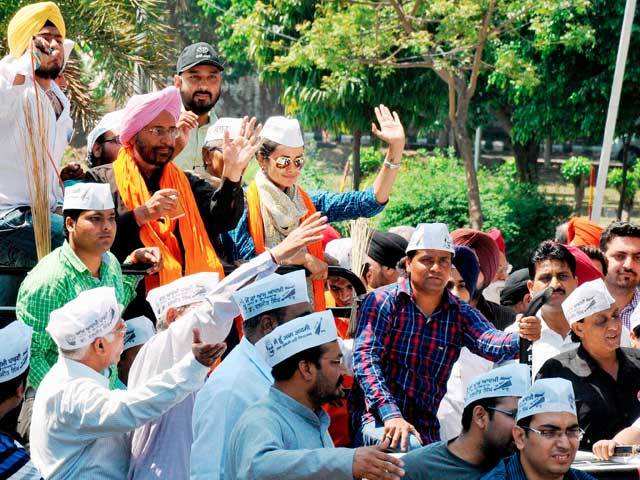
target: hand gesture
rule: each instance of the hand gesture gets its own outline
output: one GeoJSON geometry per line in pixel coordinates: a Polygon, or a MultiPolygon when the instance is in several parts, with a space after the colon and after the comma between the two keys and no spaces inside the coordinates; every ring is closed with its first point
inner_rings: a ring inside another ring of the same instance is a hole
{"type": "Polygon", "coordinates": [[[405,473],[403,469],[404,463],[402,460],[384,452],[390,445],[390,440],[386,437],[381,444],[377,446],[356,448],[354,455],[352,473],[355,478],[360,479],[366,478],[368,480],[400,480],[405,473]]]}
{"type": "Polygon", "coordinates": [[[139,248],[133,251],[127,258],[124,263],[137,264],[148,264],[152,266],[146,270],[146,274],[153,274],[158,272],[161,268],[162,264],[161,253],[159,247],[146,247],[142,248],[139,248]]]}
{"type": "Polygon", "coordinates": [[[190,111],[183,111],[180,116],[176,125],[179,133],[175,140],[174,154],[174,158],[182,151],[188,142],[191,130],[198,128],[198,116],[194,113],[190,111]]]}
{"type": "Polygon", "coordinates": [[[409,438],[411,434],[415,435],[419,443],[421,443],[420,436],[414,426],[409,423],[402,417],[396,417],[388,420],[384,422],[384,434],[383,441],[389,438],[391,448],[395,449],[399,447],[401,451],[408,452],[409,444],[409,438]]]}
{"type": "Polygon", "coordinates": [[[380,127],[378,128],[375,123],[372,123],[372,133],[391,147],[400,150],[404,149],[405,143],[405,134],[404,129],[396,112],[392,112],[385,106],[381,104],[380,106],[375,108],[375,114],[380,127]]]}
{"type": "Polygon", "coordinates": [[[535,316],[531,316],[527,317],[521,317],[518,321],[518,329],[520,337],[531,341],[535,341],[539,339],[541,335],[541,322],[539,318],[535,316]]]}
{"type": "Polygon", "coordinates": [[[317,280],[326,280],[328,276],[328,264],[325,262],[310,254],[307,254],[306,259],[304,266],[310,273],[310,280],[314,281],[317,280]]]}
{"type": "Polygon", "coordinates": [[[226,343],[206,344],[202,342],[199,329],[195,328],[193,330],[193,336],[192,351],[197,361],[201,364],[207,367],[211,367],[218,358],[222,356],[226,349],[226,343]]]}
{"type": "Polygon", "coordinates": [[[50,56],[54,53],[48,41],[41,37],[35,37],[35,35],[32,39],[32,44],[31,53],[33,58],[34,70],[36,70],[45,63],[45,65],[49,62],[50,56]]]}
{"type": "Polygon", "coordinates": [[[271,249],[271,253],[278,263],[282,263],[298,253],[305,247],[310,244],[322,240],[322,233],[326,227],[327,217],[322,216],[321,212],[316,212],[305,220],[295,229],[279,244],[271,249]]]}
{"type": "Polygon", "coordinates": [[[261,145],[260,135],[262,128],[261,124],[256,125],[257,120],[254,116],[251,120],[245,116],[242,121],[240,133],[238,137],[233,140],[230,139],[228,130],[224,132],[223,147],[223,177],[229,178],[231,181],[238,182],[242,176],[249,163],[259,149],[261,145]]]}

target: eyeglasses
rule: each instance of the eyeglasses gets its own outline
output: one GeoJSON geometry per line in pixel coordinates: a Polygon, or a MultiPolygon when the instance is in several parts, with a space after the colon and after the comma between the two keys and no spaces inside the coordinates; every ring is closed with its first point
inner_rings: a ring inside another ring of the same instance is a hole
{"type": "Polygon", "coordinates": [[[567,430],[555,429],[549,429],[539,430],[531,427],[527,427],[521,426],[522,429],[533,432],[539,435],[543,438],[549,440],[557,440],[561,439],[563,435],[566,435],[569,440],[581,441],[585,433],[582,429],[578,428],[572,428],[567,430]]]}
{"type": "Polygon", "coordinates": [[[517,410],[508,411],[493,407],[485,407],[489,410],[499,412],[513,419],[515,419],[517,415],[517,410]]]}
{"type": "Polygon", "coordinates": [[[143,129],[150,133],[154,136],[158,138],[162,138],[163,137],[168,136],[172,139],[175,140],[179,134],[179,130],[175,127],[166,128],[160,127],[154,127],[150,128],[143,129]]]}
{"type": "Polygon", "coordinates": [[[113,142],[117,144],[121,144],[119,136],[113,136],[115,137],[105,139],[101,142],[102,144],[107,143],[113,142]]]}
{"type": "Polygon", "coordinates": [[[275,164],[277,168],[284,169],[288,167],[293,163],[297,169],[302,169],[304,165],[305,161],[304,157],[299,157],[292,160],[290,157],[283,156],[275,159],[275,164]]]}

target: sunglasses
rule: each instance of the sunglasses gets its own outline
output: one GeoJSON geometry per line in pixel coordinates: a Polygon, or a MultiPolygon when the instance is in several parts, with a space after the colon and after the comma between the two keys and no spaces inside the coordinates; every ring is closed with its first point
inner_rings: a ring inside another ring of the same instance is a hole
{"type": "Polygon", "coordinates": [[[290,157],[283,156],[275,159],[275,164],[277,168],[284,169],[288,167],[293,163],[297,169],[302,169],[304,165],[305,161],[304,157],[299,157],[292,160],[290,157]]]}

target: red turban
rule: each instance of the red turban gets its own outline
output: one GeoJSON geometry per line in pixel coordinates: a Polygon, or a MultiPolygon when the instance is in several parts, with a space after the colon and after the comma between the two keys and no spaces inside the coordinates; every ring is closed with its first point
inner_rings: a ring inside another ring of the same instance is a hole
{"type": "Polygon", "coordinates": [[[599,248],[600,240],[603,228],[586,218],[582,217],[574,217],[568,222],[567,235],[567,240],[570,245],[579,246],[593,246],[599,248]]]}
{"type": "Polygon", "coordinates": [[[467,246],[474,250],[478,258],[480,265],[480,270],[485,278],[481,288],[486,288],[493,280],[499,268],[500,256],[500,251],[495,241],[486,233],[467,228],[454,230],[451,234],[452,239],[455,245],[460,245],[467,246]]]}
{"type": "Polygon", "coordinates": [[[492,228],[486,232],[495,242],[499,250],[506,256],[506,246],[504,238],[501,231],[496,228],[492,228]]]}
{"type": "Polygon", "coordinates": [[[586,282],[598,279],[603,277],[599,270],[594,266],[589,256],[585,253],[575,246],[568,245],[566,247],[575,258],[576,262],[576,275],[578,282],[578,286],[586,282]]]}
{"type": "Polygon", "coordinates": [[[341,236],[337,230],[333,227],[331,225],[327,225],[325,229],[323,230],[322,235],[322,241],[323,247],[327,247],[326,246],[330,241],[335,240],[341,238],[341,236]]]}

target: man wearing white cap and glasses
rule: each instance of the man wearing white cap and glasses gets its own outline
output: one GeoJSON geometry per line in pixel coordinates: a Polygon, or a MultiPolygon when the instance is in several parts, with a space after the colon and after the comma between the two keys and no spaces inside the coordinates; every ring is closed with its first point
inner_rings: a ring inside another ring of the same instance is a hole
{"type": "Polygon", "coordinates": [[[146,342],[152,338],[156,331],[153,323],[146,316],[140,316],[135,318],[125,321],[126,327],[124,342],[123,352],[118,363],[118,378],[122,384],[118,387],[126,388],[131,367],[140,350],[146,342]]]}
{"type": "Polygon", "coordinates": [[[468,386],[462,418],[462,432],[458,437],[448,442],[441,441],[413,451],[403,457],[405,473],[404,479],[409,480],[453,479],[460,480],[477,480],[485,473],[493,468],[501,459],[514,453],[515,448],[511,431],[515,425],[518,401],[529,389],[531,382],[530,368],[525,364],[510,364],[495,369],[476,377],[468,386]]]}
{"type": "MultiPolygon", "coordinates": [[[[236,291],[255,279],[273,274],[278,265],[309,243],[317,240],[325,226],[326,219],[315,216],[304,223],[279,245],[241,266],[219,283],[216,273],[202,273],[185,277],[151,291],[147,297],[158,319],[158,333],[144,345],[133,364],[129,377],[129,389],[145,384],[149,378],[179,362],[190,350],[192,329],[198,328],[204,341],[211,343],[223,342],[241,311],[233,297],[236,291]]],[[[190,452],[193,441],[192,420],[195,398],[195,394],[189,396],[162,416],[136,429],[132,437],[131,460],[128,479],[154,479],[158,478],[175,479],[188,477],[190,452]]],[[[296,296],[302,300],[307,297],[301,292],[296,296]]],[[[274,298],[267,301],[275,308],[274,298]]],[[[304,277],[304,272],[300,271],[297,275],[304,277]]],[[[222,418],[213,418],[215,423],[222,418]]]]}
{"type": "MultiPolygon", "coordinates": [[[[123,276],[119,262],[110,251],[116,232],[114,205],[108,185],[92,183],[79,183],[65,189],[63,212],[66,240],[63,244],[41,260],[28,275],[20,287],[16,307],[16,316],[33,328],[31,369],[29,375],[29,384],[31,388],[27,393],[19,430],[21,434],[28,434],[29,408],[32,402],[34,393],[43,377],[55,363],[58,357],[58,349],[46,330],[51,312],[61,307],[85,290],[102,286],[114,287],[120,304],[127,306],[134,296],[140,276],[123,276]]],[[[154,248],[140,248],[130,253],[126,261],[130,263],[148,263],[153,265],[152,270],[160,264],[160,253],[154,248]]],[[[112,378],[114,385],[117,376],[114,368],[112,378]]]]}
{"type": "Polygon", "coordinates": [[[495,362],[500,362],[517,356],[520,336],[534,341],[540,334],[540,321],[530,316],[521,323],[519,334],[499,331],[476,310],[468,304],[459,300],[445,288],[450,276],[454,245],[445,224],[419,224],[407,248],[407,278],[400,278],[397,283],[379,289],[367,295],[360,309],[354,345],[354,370],[358,387],[352,393],[353,424],[356,428],[356,441],[379,441],[384,438],[392,438],[391,447],[403,450],[417,447],[421,441],[427,444],[439,440],[439,425],[436,415],[441,401],[446,392],[446,385],[453,366],[464,346],[477,355],[495,362]]]}
{"type": "Polygon", "coordinates": [[[356,478],[399,480],[403,474],[402,461],[381,451],[389,442],[379,447],[363,447],[358,449],[334,448],[328,432],[329,418],[322,408],[324,404],[343,397],[342,381],[345,370],[333,316],[330,311],[322,311],[292,320],[278,327],[264,338],[261,344],[267,363],[271,368],[275,382],[267,396],[246,411],[236,425],[228,442],[225,464],[225,478],[238,480],[287,478],[349,480],[356,478]]]}
{"type": "Polygon", "coordinates": [[[201,386],[209,368],[224,350],[224,346],[202,343],[198,329],[192,331],[193,340],[191,352],[169,369],[149,379],[145,384],[126,390],[109,391],[105,370],[117,363],[122,351],[126,327],[120,316],[120,309],[113,287],[100,287],[80,293],[77,298],[53,312],[47,329],[60,349],[60,358],[46,376],[36,394],[31,431],[31,449],[34,462],[46,479],[77,478],[122,479],[126,477],[129,460],[129,449],[126,434],[135,428],[156,418],[201,386]]]}
{"type": "Polygon", "coordinates": [[[113,163],[117,157],[121,145],[119,138],[120,127],[123,115],[123,109],[107,113],[87,136],[87,163],[90,168],[111,163],[113,163]]]}
{"type": "MultiPolygon", "coordinates": [[[[404,129],[397,114],[383,105],[374,109],[380,128],[372,123],[372,133],[389,145],[385,161],[371,188],[361,191],[338,193],[322,191],[309,195],[297,184],[305,162],[303,134],[298,120],[284,117],[270,117],[265,123],[261,134],[263,143],[257,155],[260,170],[248,188],[246,209],[233,235],[239,257],[246,259],[251,258],[278,243],[305,218],[317,211],[321,211],[332,222],[354,219],[360,217],[372,217],[381,212],[387,202],[400,165],[405,143],[404,129]]],[[[311,246],[290,262],[304,266],[312,273],[314,310],[320,311],[325,309],[324,284],[328,271],[322,243],[311,246]]]]}
{"type": "MultiPolygon", "coordinates": [[[[29,366],[31,335],[32,329],[19,320],[14,321],[0,329],[0,419],[20,405],[24,397],[29,366]]],[[[20,444],[8,435],[0,431],[0,478],[12,480],[38,480],[42,477],[30,460],[29,454],[20,444]]]]}
{"type": "Polygon", "coordinates": [[[570,468],[578,450],[579,443],[583,433],[578,424],[575,397],[571,383],[563,379],[550,378],[536,381],[519,403],[516,424],[513,429],[513,438],[519,452],[500,462],[496,468],[482,478],[482,480],[595,480],[592,475],[570,468]]]}
{"type": "Polygon", "coordinates": [[[268,394],[273,381],[271,369],[260,350],[263,345],[263,338],[280,325],[294,318],[311,313],[304,271],[300,270],[285,275],[273,274],[234,293],[233,297],[242,314],[244,335],[238,346],[229,354],[212,374],[196,397],[193,418],[194,441],[191,452],[191,480],[227,479],[224,462],[228,439],[243,411],[268,394]]]}
{"type": "Polygon", "coordinates": [[[630,425],[640,416],[639,394],[640,390],[640,350],[620,346],[623,328],[618,306],[601,278],[581,284],[562,304],[563,311],[579,344],[579,348],[564,352],[545,362],[538,374],[538,378],[563,378],[571,382],[576,395],[579,422],[585,433],[580,445],[583,450],[591,450],[595,442],[613,437],[617,432],[630,425]]]}

